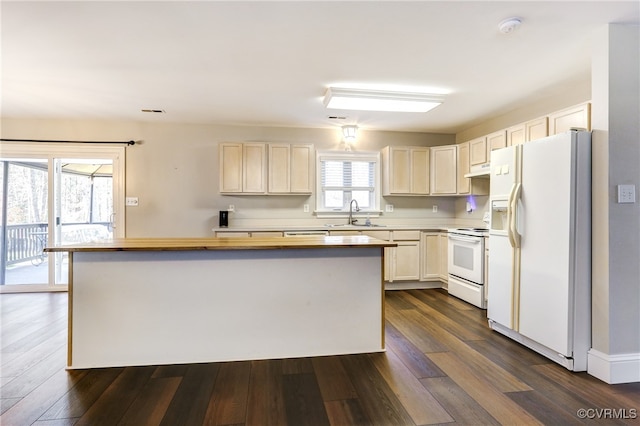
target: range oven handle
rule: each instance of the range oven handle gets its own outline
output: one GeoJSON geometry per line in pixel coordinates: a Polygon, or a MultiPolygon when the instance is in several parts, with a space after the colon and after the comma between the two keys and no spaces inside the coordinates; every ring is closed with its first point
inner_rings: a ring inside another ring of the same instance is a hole
{"type": "Polygon", "coordinates": [[[477,237],[465,236],[458,234],[451,234],[450,232],[449,237],[450,240],[455,240],[467,242],[475,244],[479,244],[481,241],[481,237],[477,237]]]}

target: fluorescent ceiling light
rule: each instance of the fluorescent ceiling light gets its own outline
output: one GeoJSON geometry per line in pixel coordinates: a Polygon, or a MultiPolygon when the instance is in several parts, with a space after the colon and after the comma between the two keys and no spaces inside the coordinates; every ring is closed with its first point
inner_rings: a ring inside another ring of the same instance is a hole
{"type": "Polygon", "coordinates": [[[327,91],[324,98],[324,106],[331,109],[403,112],[426,112],[440,105],[444,100],[443,96],[435,94],[404,92],[397,92],[368,90],[335,88],[331,87],[327,91]]]}

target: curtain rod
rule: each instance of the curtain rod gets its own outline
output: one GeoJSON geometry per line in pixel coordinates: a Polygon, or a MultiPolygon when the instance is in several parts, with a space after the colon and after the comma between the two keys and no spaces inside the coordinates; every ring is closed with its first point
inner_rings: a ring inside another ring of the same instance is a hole
{"type": "Polygon", "coordinates": [[[77,141],[55,140],[49,140],[27,139],[11,139],[1,138],[0,141],[11,142],[25,142],[48,143],[63,143],[86,144],[118,144],[135,145],[136,142],[132,140],[128,141],[77,141]]]}

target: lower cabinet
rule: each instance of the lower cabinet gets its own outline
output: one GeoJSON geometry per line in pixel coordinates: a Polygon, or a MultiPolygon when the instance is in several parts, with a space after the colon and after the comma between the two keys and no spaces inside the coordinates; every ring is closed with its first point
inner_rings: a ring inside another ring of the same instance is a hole
{"type": "Polygon", "coordinates": [[[439,279],[445,283],[449,282],[448,281],[448,232],[441,232],[438,237],[438,246],[439,254],[438,259],[439,263],[439,267],[438,271],[439,275],[439,279]]]}
{"type": "Polygon", "coordinates": [[[440,266],[439,257],[440,257],[439,244],[439,232],[423,232],[421,236],[421,247],[422,245],[421,259],[422,265],[421,280],[425,281],[438,280],[440,276],[439,270],[440,266]]]}
{"type": "MultiPolygon", "coordinates": [[[[328,235],[339,236],[366,235],[378,239],[397,243],[397,247],[385,247],[384,281],[390,282],[399,281],[441,281],[446,283],[448,278],[447,264],[448,248],[448,237],[447,232],[410,230],[374,230],[368,229],[362,230],[343,229],[339,230],[330,230],[328,235]]],[[[253,231],[249,232],[231,231],[216,231],[216,237],[230,238],[239,237],[269,237],[282,236],[284,232],[276,231],[253,231]]]]}
{"type": "Polygon", "coordinates": [[[421,246],[422,250],[421,255],[422,269],[421,276],[421,280],[426,281],[431,281],[438,280],[446,283],[448,280],[448,234],[445,232],[422,232],[421,241],[421,246]]]}

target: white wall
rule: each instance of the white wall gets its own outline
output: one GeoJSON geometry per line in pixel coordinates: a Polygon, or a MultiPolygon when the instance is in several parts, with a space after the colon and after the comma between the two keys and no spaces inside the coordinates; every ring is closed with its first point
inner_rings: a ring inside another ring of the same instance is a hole
{"type": "Polygon", "coordinates": [[[599,32],[595,45],[593,60],[593,168],[594,175],[593,202],[593,348],[608,357],[633,354],[635,358],[634,368],[636,380],[640,380],[640,206],[637,199],[635,204],[618,204],[616,198],[616,187],[620,184],[633,184],[638,189],[640,183],[640,27],[632,25],[611,25],[599,32]]]}
{"type": "MultiPolygon", "coordinates": [[[[84,120],[27,120],[2,118],[2,138],[76,140],[136,140],[140,143],[127,148],[126,169],[126,195],[140,198],[138,207],[126,207],[127,237],[203,237],[211,235],[211,228],[218,226],[218,210],[225,210],[233,203],[237,211],[230,216],[230,226],[257,224],[266,220],[273,224],[324,224],[326,220],[318,219],[311,213],[303,213],[303,204],[310,204],[312,212],[315,206],[315,196],[222,196],[218,190],[218,143],[223,142],[237,142],[250,141],[296,143],[312,143],[320,150],[342,149],[340,129],[283,128],[182,124],[155,122],[123,122],[84,120]]],[[[443,197],[385,197],[381,205],[394,204],[394,212],[383,215],[379,220],[408,222],[428,219],[444,222],[452,222],[458,211],[457,198],[443,197]],[[438,204],[438,213],[431,212],[433,204],[438,204]]],[[[454,143],[454,135],[395,132],[379,132],[360,130],[355,150],[378,150],[387,145],[435,146],[454,143]]],[[[467,217],[463,207],[461,212],[467,217]]]]}

